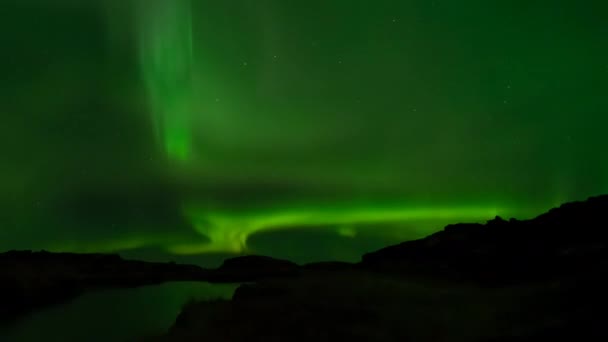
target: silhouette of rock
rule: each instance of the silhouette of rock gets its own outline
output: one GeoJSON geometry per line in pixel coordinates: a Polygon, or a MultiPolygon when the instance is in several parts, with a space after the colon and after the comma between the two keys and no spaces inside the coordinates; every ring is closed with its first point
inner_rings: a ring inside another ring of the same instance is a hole
{"type": "Polygon", "coordinates": [[[586,201],[565,204],[533,219],[524,221],[512,220],[507,221],[499,217],[489,221],[485,224],[462,224],[448,225],[444,230],[422,239],[406,242],[364,255],[360,265],[366,269],[410,275],[416,274],[449,277],[467,280],[477,280],[497,284],[511,284],[524,281],[546,279],[584,272],[600,265],[605,265],[608,260],[608,219],[604,213],[608,211],[608,196],[592,197],[586,201]]]}
{"type": "Polygon", "coordinates": [[[301,266],[301,270],[334,272],[345,271],[355,269],[356,265],[351,263],[345,262],[339,262],[316,262],[303,265],[301,266]]]}
{"type": "MultiPolygon", "coordinates": [[[[484,224],[455,224],[425,238],[406,242],[364,255],[361,263],[354,265],[342,263],[317,263],[302,266],[298,277],[266,279],[239,287],[231,301],[195,302],[185,307],[172,328],[160,341],[218,340],[237,341],[340,341],[530,341],[563,339],[574,340],[608,340],[605,326],[608,297],[605,292],[608,281],[608,217],[608,196],[599,196],[580,202],[568,203],[530,220],[505,219],[497,217],[484,224]]],[[[224,268],[238,270],[266,264],[267,260],[254,258],[228,262],[224,268]]]]}
{"type": "Polygon", "coordinates": [[[0,254],[0,315],[0,320],[7,320],[36,308],[65,301],[85,291],[105,287],[133,287],[160,283],[170,281],[248,282],[268,277],[281,277],[298,275],[298,266],[292,262],[260,256],[245,256],[228,259],[216,270],[203,269],[197,266],[178,264],[174,262],[160,263],[126,260],[116,254],[89,254],[37,252],[27,251],[11,251],[0,254]]]}
{"type": "Polygon", "coordinates": [[[226,259],[218,269],[213,272],[213,281],[232,282],[240,282],[251,281],[263,278],[274,277],[286,277],[298,275],[299,266],[292,262],[284,260],[275,259],[271,257],[252,255],[226,259]]]}
{"type": "Polygon", "coordinates": [[[231,301],[191,302],[183,309],[170,331],[157,340],[176,341],[206,340],[221,341],[337,341],[533,341],[566,337],[571,340],[608,339],[608,333],[605,329],[608,277],[608,196],[599,196],[580,202],[568,203],[530,220],[494,218],[485,224],[453,224],[423,239],[408,241],[364,255],[358,264],[327,262],[299,266],[291,262],[262,256],[246,256],[227,259],[217,270],[205,270],[195,266],[127,261],[116,255],[12,251],[0,255],[0,315],[8,317],[40,305],[74,296],[83,291],[104,286],[135,286],[171,280],[194,280],[224,282],[248,282],[238,287],[231,301]]]}
{"type": "Polygon", "coordinates": [[[208,277],[209,271],[203,269],[198,266],[123,260],[119,255],[101,254],[52,253],[44,251],[39,252],[25,251],[10,251],[0,255],[0,319],[9,319],[37,307],[60,302],[75,296],[86,290],[103,287],[128,287],[145,285],[177,280],[200,280],[208,277]]]}
{"type": "Polygon", "coordinates": [[[252,299],[266,299],[267,297],[271,297],[284,295],[288,293],[286,289],[279,286],[261,286],[258,284],[241,284],[235,291],[232,298],[233,301],[240,301],[252,299]]]}

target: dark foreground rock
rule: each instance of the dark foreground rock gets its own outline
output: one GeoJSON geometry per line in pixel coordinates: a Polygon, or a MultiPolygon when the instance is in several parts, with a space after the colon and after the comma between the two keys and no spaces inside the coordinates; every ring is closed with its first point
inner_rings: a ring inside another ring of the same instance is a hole
{"type": "Polygon", "coordinates": [[[523,221],[513,220],[505,221],[499,217],[484,224],[458,224],[446,226],[444,230],[419,240],[409,241],[364,255],[360,264],[365,269],[396,274],[438,276],[454,279],[474,280],[494,285],[504,285],[581,276],[608,268],[608,196],[599,196],[580,202],[568,203],[530,220],[523,221]]]}
{"type": "Polygon", "coordinates": [[[530,283],[523,286],[493,287],[480,287],[469,284],[444,282],[420,278],[415,281],[405,281],[401,278],[360,271],[347,271],[330,274],[326,273],[306,272],[299,279],[289,278],[270,280],[244,285],[237,290],[232,300],[191,303],[184,308],[169,333],[152,341],[402,341],[444,342],[524,341],[535,341],[565,337],[572,341],[593,340],[604,340],[608,335],[604,328],[606,322],[605,303],[599,301],[605,282],[592,289],[592,283],[565,282],[561,283],[548,282],[530,283]]]}
{"type": "Polygon", "coordinates": [[[528,221],[494,219],[485,224],[452,224],[442,231],[420,240],[406,242],[364,255],[360,264],[322,263],[300,267],[298,277],[267,279],[241,286],[230,301],[194,302],[185,307],[168,333],[156,340],[163,341],[418,341],[477,341],[606,340],[608,272],[608,195],[581,202],[569,203],[528,221]]]}
{"type": "Polygon", "coordinates": [[[569,203],[527,221],[495,219],[483,224],[456,224],[426,238],[407,242],[364,255],[360,264],[325,262],[299,266],[293,263],[261,256],[248,256],[228,259],[217,270],[206,270],[195,266],[125,260],[116,255],[30,252],[10,252],[0,255],[0,318],[7,319],[40,306],[68,299],[84,291],[97,288],[137,286],[177,280],[194,280],[218,282],[243,282],[230,301],[192,302],[185,307],[168,333],[156,339],[163,341],[437,341],[534,341],[551,339],[586,340],[607,340],[608,295],[608,195],[581,202],[569,203]]]}
{"type": "Polygon", "coordinates": [[[0,313],[0,319],[4,320],[14,318],[20,314],[45,305],[62,302],[75,296],[87,290],[105,287],[129,287],[156,284],[168,281],[202,280],[208,277],[209,272],[197,266],[124,260],[119,255],[59,253],[20,251],[12,251],[0,254],[0,313]]]}
{"type": "Polygon", "coordinates": [[[160,263],[126,260],[117,255],[105,254],[86,254],[21,251],[12,251],[0,254],[0,322],[10,320],[30,311],[44,306],[63,302],[80,294],[85,291],[110,287],[132,287],[155,284],[171,281],[245,282],[249,282],[267,277],[295,276],[299,267],[291,262],[256,256],[245,256],[226,260],[222,266],[216,270],[211,270],[192,265],[184,265],[172,263],[160,263]]]}
{"type": "Polygon", "coordinates": [[[292,262],[284,260],[275,259],[271,257],[252,255],[228,259],[224,261],[220,267],[212,272],[210,280],[214,282],[247,282],[272,277],[287,277],[296,276],[299,272],[299,266],[292,262]]]}

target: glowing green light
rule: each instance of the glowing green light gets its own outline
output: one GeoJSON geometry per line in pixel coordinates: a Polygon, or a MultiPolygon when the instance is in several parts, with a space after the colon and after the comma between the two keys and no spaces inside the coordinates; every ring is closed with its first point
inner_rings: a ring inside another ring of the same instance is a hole
{"type": "Polygon", "coordinates": [[[140,61],[143,77],[147,88],[150,105],[153,113],[153,120],[158,138],[170,159],[182,161],[188,160],[192,154],[192,127],[191,123],[192,113],[192,66],[193,62],[192,49],[192,28],[191,5],[189,0],[147,0],[140,3],[140,61]]]}
{"type": "Polygon", "coordinates": [[[491,218],[505,210],[490,206],[436,207],[409,207],[400,203],[395,203],[390,205],[378,206],[349,205],[328,207],[318,206],[268,209],[259,211],[242,212],[238,213],[206,210],[203,206],[192,204],[184,207],[184,214],[193,224],[196,230],[210,239],[211,243],[201,244],[178,245],[170,247],[170,251],[180,254],[184,254],[208,252],[244,252],[247,248],[247,240],[252,234],[263,231],[276,230],[287,230],[304,226],[328,226],[341,236],[354,237],[357,233],[356,224],[379,224],[393,222],[402,222],[426,220],[457,220],[461,219],[478,221],[491,218]]]}

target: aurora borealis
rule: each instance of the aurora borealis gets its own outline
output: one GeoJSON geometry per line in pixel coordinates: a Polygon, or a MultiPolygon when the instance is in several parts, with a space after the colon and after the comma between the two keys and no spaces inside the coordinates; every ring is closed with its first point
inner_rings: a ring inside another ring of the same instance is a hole
{"type": "Polygon", "coordinates": [[[301,260],[352,259],[366,251],[431,233],[448,223],[487,220],[496,216],[528,218],[560,203],[608,192],[608,162],[604,154],[608,104],[608,47],[604,42],[608,29],[603,17],[608,5],[600,1],[519,1],[443,0],[313,1],[100,0],[5,0],[0,6],[2,53],[0,61],[0,165],[0,249],[36,249],[138,253],[153,258],[251,252],[301,260]]]}

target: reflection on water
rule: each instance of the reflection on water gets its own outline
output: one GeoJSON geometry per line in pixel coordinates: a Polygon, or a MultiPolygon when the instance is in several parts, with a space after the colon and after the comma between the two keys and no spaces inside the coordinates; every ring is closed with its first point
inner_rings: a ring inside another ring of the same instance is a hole
{"type": "Polygon", "coordinates": [[[143,336],[158,334],[167,330],[175,320],[183,305],[191,299],[205,299],[230,298],[238,284],[213,284],[197,282],[174,282],[155,286],[127,289],[113,289],[90,292],[66,304],[42,310],[20,320],[14,326],[1,328],[0,333],[0,341],[39,341],[50,340],[73,341],[131,341],[143,336]]]}

